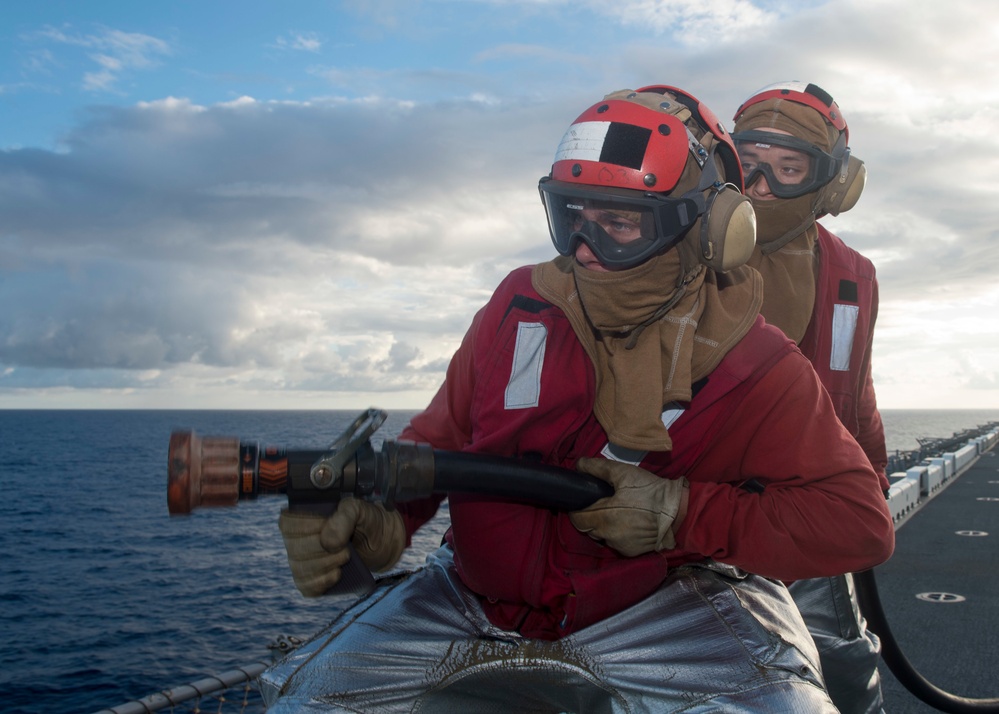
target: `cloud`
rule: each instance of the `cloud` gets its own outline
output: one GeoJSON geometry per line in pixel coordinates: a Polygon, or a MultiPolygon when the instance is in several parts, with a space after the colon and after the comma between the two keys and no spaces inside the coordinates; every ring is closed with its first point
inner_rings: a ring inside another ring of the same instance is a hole
{"type": "MultiPolygon", "coordinates": [[[[88,91],[105,92],[114,91],[123,74],[130,71],[148,69],[158,66],[160,57],[172,55],[172,49],[166,41],[148,34],[128,32],[100,26],[93,33],[79,33],[68,27],[58,28],[50,26],[26,37],[30,39],[85,49],[90,60],[98,66],[98,70],[85,72],[82,79],[82,87],[88,91]]],[[[35,62],[33,68],[37,71],[54,62],[51,51],[47,49],[33,55],[35,62]]]]}
{"type": "MultiPolygon", "coordinates": [[[[825,224],[875,261],[882,291],[874,361],[879,396],[896,408],[968,397],[974,386],[996,403],[993,334],[999,334],[999,308],[993,287],[999,247],[994,207],[999,199],[999,88],[987,74],[997,61],[997,9],[964,0],[941,5],[891,2],[578,2],[574,1],[382,2],[346,4],[351,15],[317,32],[284,32],[274,43],[286,52],[261,53],[258,35],[246,49],[289,64],[262,68],[231,48],[233,67],[189,68],[177,87],[204,80],[201,92],[127,104],[120,93],[128,78],[173,56],[172,44],[149,34],[59,27],[29,36],[36,59],[21,70],[48,82],[48,97],[60,96],[54,75],[72,68],[107,102],[65,115],[57,150],[25,148],[0,151],[0,304],[17,306],[0,314],[0,395],[52,388],[63,399],[74,390],[135,390],[161,400],[174,393],[210,406],[237,402],[244,393],[274,404],[289,394],[318,405],[330,394],[409,399],[409,407],[425,404],[474,313],[509,269],[553,256],[536,187],[565,128],[582,110],[613,89],[663,83],[684,87],[709,105],[726,122],[751,91],[777,80],[800,79],[817,83],[835,96],[850,123],[853,152],[866,163],[870,179],[857,207],[825,224]],[[275,75],[273,86],[312,86],[297,102],[261,98],[275,75]],[[352,52],[317,61],[333,34],[352,52]]],[[[24,96],[39,86],[5,79],[0,92],[24,96]]]]}
{"type": "Polygon", "coordinates": [[[111,387],[133,384],[139,371],[146,387],[161,386],[192,370],[218,387],[228,381],[285,390],[433,391],[472,314],[510,268],[550,256],[535,182],[548,166],[547,110],[529,104],[496,108],[472,100],[444,107],[374,100],[315,103],[267,103],[246,98],[209,107],[174,98],[125,108],[96,108],[66,141],[66,152],[26,150],[0,152],[0,211],[7,217],[0,233],[0,301],[20,308],[0,314],[0,388],[26,387],[42,369],[75,371],[68,384],[111,387]]]}
{"type": "Polygon", "coordinates": [[[318,53],[322,50],[323,43],[318,33],[314,32],[291,32],[286,35],[279,36],[271,46],[283,50],[303,51],[313,53],[318,53]]]}
{"type": "Polygon", "coordinates": [[[635,0],[627,3],[588,3],[597,12],[608,15],[626,26],[652,30],[661,34],[669,33],[685,44],[700,45],[726,40],[751,32],[771,23],[775,18],[774,14],[747,0],[715,0],[709,3],[698,0],[635,0]]]}

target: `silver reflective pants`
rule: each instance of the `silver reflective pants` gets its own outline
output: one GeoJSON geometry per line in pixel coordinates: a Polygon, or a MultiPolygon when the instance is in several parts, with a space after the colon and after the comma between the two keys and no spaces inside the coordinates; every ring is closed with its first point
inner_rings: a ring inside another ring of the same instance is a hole
{"type": "Polygon", "coordinates": [[[815,647],[784,585],[719,565],[678,568],[657,592],[637,605],[557,642],[535,640],[493,627],[485,617],[475,596],[458,580],[448,547],[429,555],[426,567],[400,579],[383,581],[375,592],[342,613],[332,624],[261,676],[262,691],[270,714],[297,712],[621,712],[832,713],[836,711],[823,687],[815,647]]]}
{"type": "Polygon", "coordinates": [[[877,668],[880,652],[880,642],[877,636],[866,629],[866,622],[860,611],[855,594],[852,574],[793,582],[789,590],[812,636],[819,654],[822,670],[830,696],[837,707],[844,714],[875,714],[882,711],[882,697],[879,672],[877,668]]]}

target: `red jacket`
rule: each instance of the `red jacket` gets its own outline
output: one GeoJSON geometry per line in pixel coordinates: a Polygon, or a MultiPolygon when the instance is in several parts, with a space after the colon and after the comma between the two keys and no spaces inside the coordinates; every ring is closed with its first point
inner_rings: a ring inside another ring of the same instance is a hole
{"type": "MultiPolygon", "coordinates": [[[[876,476],[859,446],[838,421],[829,398],[808,362],[785,336],[759,318],[753,328],[702,383],[688,407],[669,428],[674,451],[638,455],[644,468],[668,478],[686,476],[690,483],[688,514],[676,534],[677,549],[627,558],[577,532],[564,513],[476,496],[449,494],[452,527],[448,534],[459,574],[470,589],[482,596],[485,612],[496,625],[545,639],[561,637],[639,602],[658,587],[671,567],[709,557],[774,579],[793,580],[864,570],[888,559],[894,544],[893,527],[876,476]]],[[[415,417],[400,438],[431,443],[435,448],[523,457],[572,469],[578,457],[599,455],[608,438],[591,412],[595,393],[593,367],[562,311],[542,299],[531,287],[529,267],[512,272],[476,317],[448,369],[446,381],[425,412],[415,417]]],[[[429,513],[404,512],[411,532],[429,513]]]]}
{"type": "Polygon", "coordinates": [[[882,491],[890,486],[885,474],[887,458],[883,425],[877,406],[872,377],[871,362],[873,335],[878,309],[878,288],[873,263],[817,223],[818,230],[819,264],[815,301],[811,320],[799,347],[812,364],[830,395],[837,414],[850,433],[857,439],[880,478],[882,491]]]}

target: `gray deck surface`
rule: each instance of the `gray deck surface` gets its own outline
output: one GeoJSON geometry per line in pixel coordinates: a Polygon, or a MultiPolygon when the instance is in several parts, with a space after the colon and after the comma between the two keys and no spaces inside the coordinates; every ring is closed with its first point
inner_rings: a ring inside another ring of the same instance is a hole
{"type": "MultiPolygon", "coordinates": [[[[924,677],[939,688],[962,697],[999,698],[999,452],[999,448],[993,448],[896,529],[896,551],[890,561],[875,569],[878,590],[890,627],[905,656],[924,677]],[[920,593],[943,593],[945,601],[919,599],[920,593]],[[960,535],[961,530],[983,532],[988,535],[960,535]]],[[[886,714],[923,714],[938,711],[910,695],[882,662],[880,667],[886,714]]]]}

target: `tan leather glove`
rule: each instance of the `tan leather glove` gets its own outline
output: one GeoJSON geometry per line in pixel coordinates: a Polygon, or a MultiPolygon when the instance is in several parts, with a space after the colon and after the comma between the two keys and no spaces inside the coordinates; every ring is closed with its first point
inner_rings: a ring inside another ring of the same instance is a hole
{"type": "Polygon", "coordinates": [[[568,514],[571,522],[578,530],[607,545],[623,555],[630,557],[676,547],[672,527],[688,484],[686,479],[663,479],[638,466],[601,458],[580,458],[576,470],[590,474],[614,485],[615,493],[594,503],[585,509],[568,514]]]}
{"type": "Polygon", "coordinates": [[[375,571],[387,569],[397,562],[406,546],[406,533],[401,515],[396,511],[388,511],[380,504],[349,498],[340,501],[336,511],[330,516],[281,510],[279,524],[296,588],[306,597],[318,597],[339,582],[342,576],[342,568],[349,560],[348,544],[352,543],[360,558],[369,569],[375,571]]]}

